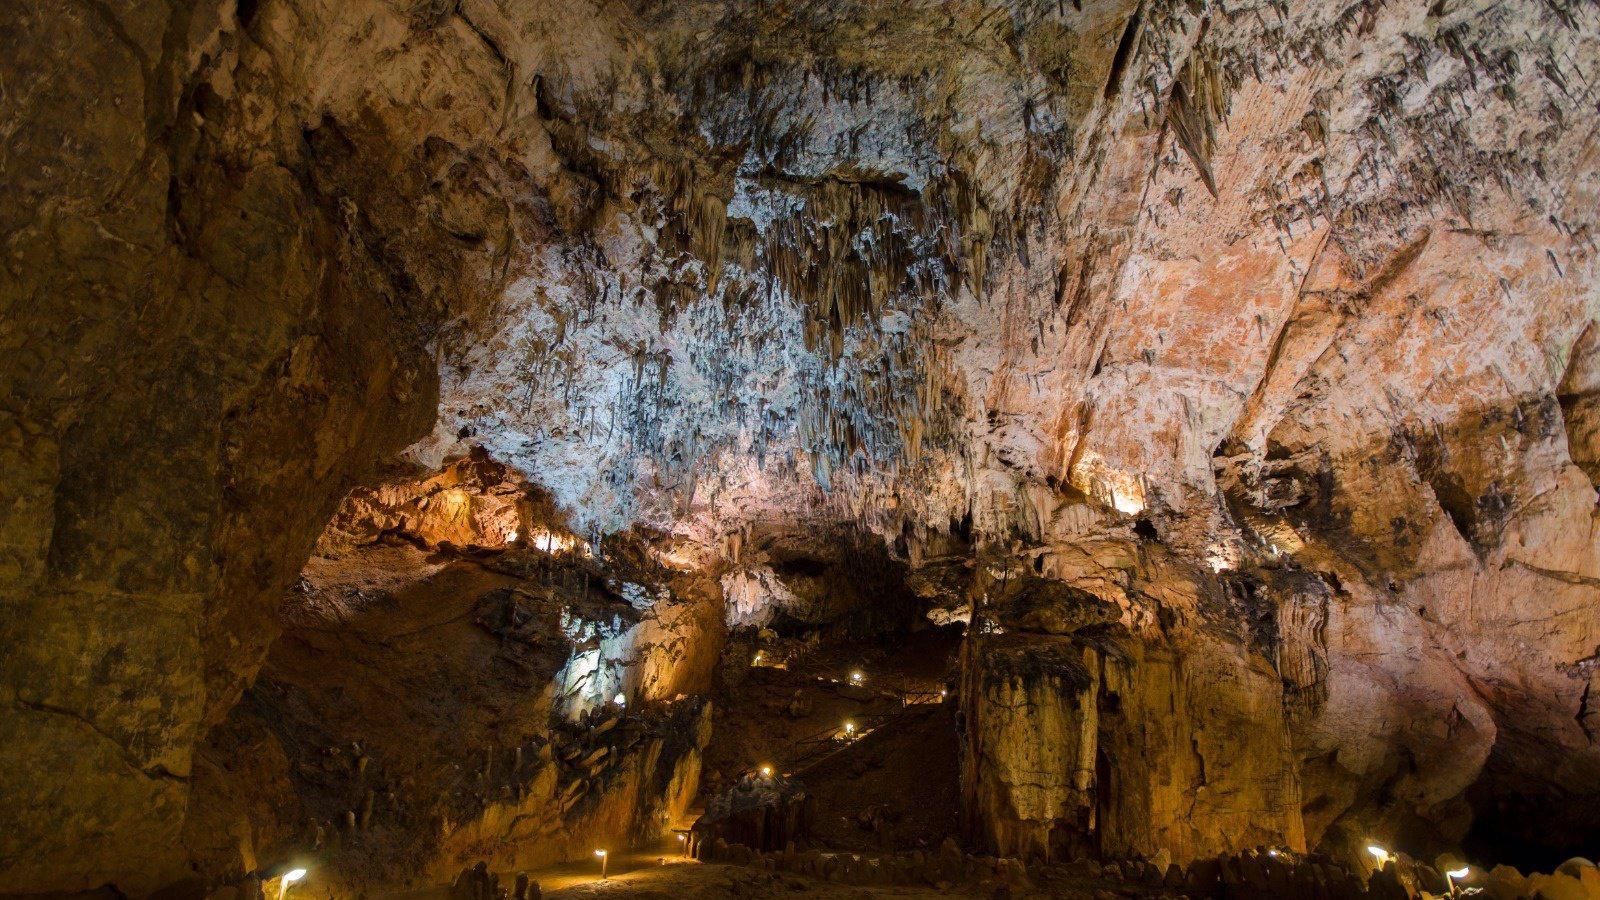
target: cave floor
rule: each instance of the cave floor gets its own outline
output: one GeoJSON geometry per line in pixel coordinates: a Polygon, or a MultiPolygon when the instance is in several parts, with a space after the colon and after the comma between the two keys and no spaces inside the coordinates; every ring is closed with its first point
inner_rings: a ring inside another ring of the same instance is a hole
{"type": "Polygon", "coordinates": [[[546,889],[543,896],[547,898],[623,897],[662,898],[700,897],[705,898],[753,898],[803,896],[819,899],[881,897],[924,898],[960,896],[988,896],[989,892],[881,887],[868,888],[830,883],[793,875],[763,872],[739,866],[691,863],[684,865],[648,866],[606,882],[591,881],[571,886],[546,889]]]}
{"type": "MultiPolygon", "coordinates": [[[[744,866],[704,863],[682,856],[676,839],[612,855],[606,881],[599,880],[598,865],[590,861],[558,864],[528,872],[529,876],[539,884],[543,898],[630,897],[762,898],[803,894],[821,900],[833,898],[989,896],[989,891],[940,890],[892,887],[867,888],[838,884],[790,874],[763,872],[744,866]]],[[[448,886],[388,895],[399,900],[449,900],[448,886]]],[[[508,886],[515,881],[515,873],[501,873],[501,885],[508,886]]]]}
{"type": "MultiPolygon", "coordinates": [[[[597,897],[658,898],[765,898],[803,895],[816,900],[862,900],[868,898],[994,897],[996,886],[988,884],[953,885],[945,888],[928,888],[846,885],[792,874],[767,872],[742,866],[698,862],[678,855],[675,841],[614,855],[606,881],[599,880],[597,866],[589,862],[559,864],[528,873],[540,885],[542,898],[558,900],[597,897]]],[[[1070,900],[1088,900],[1109,891],[1118,896],[1162,896],[1158,893],[1142,894],[1130,884],[1053,877],[1033,888],[1013,891],[1012,897],[1025,898],[1066,898],[1070,900]]],[[[449,900],[448,887],[388,895],[406,900],[449,900]]],[[[515,875],[501,874],[501,884],[509,886],[515,875]]]]}

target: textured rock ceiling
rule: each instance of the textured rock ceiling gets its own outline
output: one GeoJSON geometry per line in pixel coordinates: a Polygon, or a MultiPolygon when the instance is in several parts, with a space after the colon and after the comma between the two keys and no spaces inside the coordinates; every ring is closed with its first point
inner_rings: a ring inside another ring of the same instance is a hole
{"type": "Polygon", "coordinates": [[[1558,793],[1580,823],[1598,817],[1600,592],[1593,479],[1600,474],[1600,296],[1594,286],[1600,9],[1576,0],[1107,0],[513,3],[490,0],[175,0],[166,4],[58,1],[8,4],[0,14],[3,273],[0,277],[0,589],[4,598],[4,806],[39,811],[0,839],[0,890],[163,880],[178,863],[147,858],[179,825],[193,745],[235,702],[277,632],[275,609],[342,495],[398,455],[428,470],[479,446],[553,496],[574,530],[591,538],[648,525],[725,567],[751,532],[856,524],[881,535],[914,570],[957,543],[1002,549],[1119,607],[1129,627],[1160,633],[1174,620],[1243,630],[1264,615],[1285,638],[1271,665],[1309,710],[1292,724],[1309,840],[1340,820],[1464,833],[1469,786],[1489,804],[1558,793]]]}

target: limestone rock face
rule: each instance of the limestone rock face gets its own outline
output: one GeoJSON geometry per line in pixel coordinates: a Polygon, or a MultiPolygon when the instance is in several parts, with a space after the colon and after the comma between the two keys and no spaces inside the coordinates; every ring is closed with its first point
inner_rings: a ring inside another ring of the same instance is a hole
{"type": "Polygon", "coordinates": [[[967,698],[967,741],[964,807],[969,829],[999,855],[1067,860],[1095,853],[1099,659],[1095,651],[1055,637],[1017,640],[1009,635],[983,641],[972,648],[974,676],[967,698]]]}
{"type": "Polygon", "coordinates": [[[1306,845],[1298,756],[1284,682],[1252,637],[1185,625],[1166,606],[1168,621],[1145,627],[1103,621],[1101,610],[1116,605],[1051,581],[1026,576],[986,586],[998,602],[979,601],[964,660],[963,705],[967,726],[963,776],[968,827],[988,852],[1060,861],[1087,856],[1166,858],[1183,864],[1246,846],[1278,846],[1303,852],[1306,845]]]}
{"type": "Polygon", "coordinates": [[[1600,10],[1575,0],[1100,0],[817,0],[811,3],[206,0],[148,3],[41,0],[0,8],[0,605],[0,809],[0,893],[116,888],[139,895],[189,876],[206,810],[196,748],[230,738],[280,787],[279,753],[235,721],[286,621],[279,606],[314,550],[448,556],[474,571],[471,598],[507,586],[473,551],[653,535],[638,552],[726,609],[613,591],[617,615],[566,625],[594,658],[560,655],[548,710],[581,718],[614,686],[672,697],[702,682],[714,635],[664,664],[625,665],[624,643],[670,644],[678,633],[776,620],[843,621],[875,599],[850,596],[782,547],[846,530],[871,537],[943,619],[996,623],[1017,652],[972,650],[965,693],[983,834],[1009,846],[1196,855],[1269,840],[1342,849],[1380,838],[1423,852],[1471,839],[1549,847],[1600,825],[1600,546],[1596,540],[1597,157],[1591,84],[1600,79],[1600,10]],[[992,568],[1048,584],[1005,617],[992,568]],[[510,467],[507,493],[479,490],[473,458],[510,467]],[[1082,660],[1084,686],[1033,672],[1039,660],[1082,660]],[[324,532],[353,487],[361,512],[324,532]]]}

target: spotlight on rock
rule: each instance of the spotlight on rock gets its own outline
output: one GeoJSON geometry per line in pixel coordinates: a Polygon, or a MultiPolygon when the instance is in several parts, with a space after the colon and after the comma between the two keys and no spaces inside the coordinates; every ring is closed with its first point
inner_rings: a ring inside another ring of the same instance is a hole
{"type": "Polygon", "coordinates": [[[308,871],[303,868],[294,868],[285,873],[281,876],[279,892],[278,893],[279,900],[282,900],[291,884],[304,878],[308,871]]]}

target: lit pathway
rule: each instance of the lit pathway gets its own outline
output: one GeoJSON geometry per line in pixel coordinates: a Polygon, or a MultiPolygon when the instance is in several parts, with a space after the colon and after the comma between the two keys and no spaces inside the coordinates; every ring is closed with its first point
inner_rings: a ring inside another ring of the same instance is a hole
{"type": "MultiPolygon", "coordinates": [[[[529,876],[539,883],[542,893],[547,898],[559,890],[564,897],[603,896],[625,896],[633,892],[632,885],[639,880],[641,870],[658,869],[663,865],[684,865],[699,866],[698,862],[682,854],[682,844],[673,837],[651,846],[630,850],[612,851],[607,865],[607,880],[601,882],[599,860],[592,858],[580,862],[559,864],[528,872],[529,876]]],[[[501,875],[501,884],[508,887],[514,882],[515,876],[501,875]]]]}

